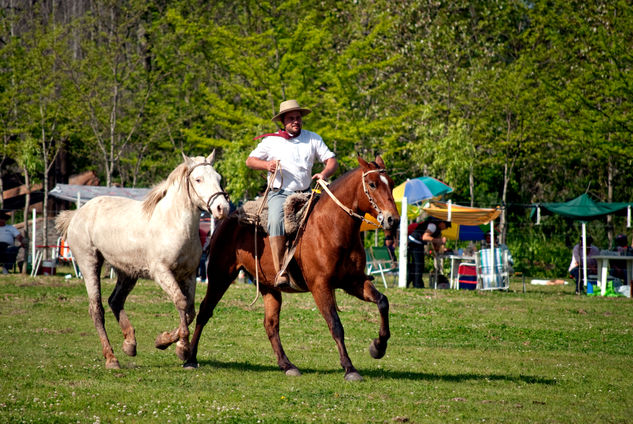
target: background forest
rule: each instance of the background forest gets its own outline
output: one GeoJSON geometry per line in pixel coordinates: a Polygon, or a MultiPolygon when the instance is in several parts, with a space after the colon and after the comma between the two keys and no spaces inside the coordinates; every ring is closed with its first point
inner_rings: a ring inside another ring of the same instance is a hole
{"type": "MultiPolygon", "coordinates": [[[[50,191],[48,174],[57,156],[66,155],[74,173],[94,169],[104,185],[147,187],[161,180],[181,161],[181,151],[191,155],[219,151],[218,168],[234,203],[253,196],[265,185],[262,176],[243,165],[257,135],[276,129],[270,120],[282,100],[294,98],[313,110],[303,126],[320,134],[340,159],[342,173],[356,166],[356,155],[369,159],[381,153],[397,185],[408,178],[431,174],[454,187],[453,202],[483,207],[505,206],[499,230],[514,255],[516,271],[563,277],[579,232],[577,224],[552,216],[536,227],[527,206],[537,202],[566,201],[586,192],[599,201],[633,201],[632,166],[633,55],[633,6],[629,1],[411,0],[407,1],[261,0],[205,1],[133,0],[0,0],[0,157],[3,173],[18,172],[27,185],[37,181],[50,191]]],[[[623,217],[591,222],[590,231],[599,247],[607,248],[614,233],[630,232],[623,217]]]]}

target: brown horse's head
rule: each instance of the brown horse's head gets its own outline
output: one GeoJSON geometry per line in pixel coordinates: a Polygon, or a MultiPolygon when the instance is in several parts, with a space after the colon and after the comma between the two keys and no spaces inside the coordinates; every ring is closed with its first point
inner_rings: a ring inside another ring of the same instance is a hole
{"type": "Polygon", "coordinates": [[[394,183],[385,170],[385,165],[381,157],[377,156],[374,162],[369,163],[360,157],[357,158],[362,172],[362,182],[369,206],[367,209],[382,225],[384,229],[389,230],[397,228],[399,223],[399,215],[392,193],[394,187],[394,183]]]}

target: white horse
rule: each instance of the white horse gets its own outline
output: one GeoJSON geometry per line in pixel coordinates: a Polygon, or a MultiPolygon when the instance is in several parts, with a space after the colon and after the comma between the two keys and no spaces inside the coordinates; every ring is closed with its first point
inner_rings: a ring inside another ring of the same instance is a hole
{"type": "Polygon", "coordinates": [[[117,270],[117,282],[108,302],[124,334],[123,351],[130,356],[136,356],[136,343],[135,332],[124,310],[124,302],[140,277],[154,279],[172,299],[180,316],[180,325],[174,331],[160,333],[155,342],[157,348],[164,349],[178,340],[176,354],[184,361],[190,354],[188,326],[195,317],[194,303],[196,282],[195,277],[202,251],[199,236],[199,220],[202,209],[211,213],[216,218],[224,218],[229,212],[228,196],[220,186],[221,177],[212,167],[215,151],[207,157],[188,157],[183,154],[184,160],[167,178],[152,189],[143,201],[107,196],[95,197],[78,210],[62,212],[56,219],[56,228],[68,243],[84,277],[89,299],[89,311],[101,341],[107,369],[121,368],[108,339],[104,323],[104,310],[101,297],[100,273],[104,259],[117,270]]]}

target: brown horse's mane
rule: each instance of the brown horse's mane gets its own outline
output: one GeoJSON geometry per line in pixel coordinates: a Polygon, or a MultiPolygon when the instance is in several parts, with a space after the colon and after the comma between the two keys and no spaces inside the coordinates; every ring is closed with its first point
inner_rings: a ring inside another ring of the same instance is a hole
{"type": "Polygon", "coordinates": [[[172,171],[168,177],[153,187],[142,202],[142,210],[148,217],[152,215],[156,206],[165,196],[170,186],[175,183],[187,177],[188,173],[188,167],[186,163],[182,163],[172,171]]]}
{"type": "MultiPolygon", "coordinates": [[[[350,170],[345,173],[339,177],[331,183],[331,189],[335,189],[340,185],[345,183],[351,176],[355,171],[359,170],[360,166],[350,170]]],[[[370,162],[369,163],[379,169],[382,168],[374,161],[370,162]]]]}

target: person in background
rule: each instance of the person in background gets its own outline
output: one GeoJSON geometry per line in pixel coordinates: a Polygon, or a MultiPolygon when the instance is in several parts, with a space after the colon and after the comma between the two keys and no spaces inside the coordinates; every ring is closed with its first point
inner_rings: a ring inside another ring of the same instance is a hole
{"type": "Polygon", "coordinates": [[[618,234],[616,237],[614,242],[615,246],[614,250],[621,254],[620,255],[624,256],[628,254],[630,249],[628,245],[628,242],[626,234],[618,234]]]}
{"type": "Polygon", "coordinates": [[[199,228],[199,235],[202,247],[202,253],[199,264],[196,281],[199,282],[205,283],[207,278],[207,274],[206,270],[207,266],[206,261],[208,256],[209,248],[211,237],[211,231],[209,230],[207,231],[202,228],[199,228]]]}
{"type": "MultiPolygon", "coordinates": [[[[610,267],[611,265],[610,274],[613,276],[623,281],[627,281],[626,261],[622,260],[617,260],[615,259],[610,261],[610,267]]],[[[627,236],[624,234],[618,234],[615,238],[614,242],[615,246],[613,250],[621,256],[627,256],[630,251],[628,244],[627,236]]]]}
{"type": "Polygon", "coordinates": [[[286,272],[280,273],[284,261],[286,249],[286,240],[283,216],[283,206],[287,197],[296,192],[303,192],[309,189],[311,180],[320,179],[327,180],[338,169],[338,163],[334,153],[326,145],[321,137],[316,133],[302,129],[302,118],[312,112],[309,108],[302,108],[296,100],[288,100],[280,103],[279,112],[272,118],[272,122],[279,122],[283,128],[276,133],[259,136],[262,140],[250,154],[246,161],[247,167],[268,172],[269,183],[272,187],[267,197],[268,213],[268,231],[273,263],[277,274],[275,287],[289,286],[290,282],[286,272]],[[323,170],[312,175],[312,169],[316,159],[326,164],[323,170]]]}
{"type": "Polygon", "coordinates": [[[431,218],[420,223],[415,223],[408,226],[408,259],[407,286],[411,283],[414,288],[424,288],[423,274],[424,270],[424,249],[426,244],[430,244],[434,252],[441,253],[442,249],[446,242],[446,237],[441,236],[442,231],[451,226],[450,222],[443,221],[435,218],[431,218]]]}
{"type": "Polygon", "coordinates": [[[393,235],[390,231],[386,230],[385,231],[385,235],[384,244],[387,248],[392,261],[397,263],[397,260],[395,252],[395,240],[393,235]]]}
{"type": "MultiPolygon", "coordinates": [[[[576,289],[575,293],[578,295],[583,292],[583,270],[582,266],[583,262],[582,247],[582,237],[577,245],[575,245],[572,251],[572,256],[569,268],[569,273],[576,283],[576,289]]],[[[587,275],[597,274],[597,260],[590,258],[600,254],[600,250],[592,244],[594,239],[590,236],[587,236],[587,243],[588,247],[586,248],[587,264],[587,275]]]]}
{"type": "Polygon", "coordinates": [[[2,260],[2,268],[1,272],[8,275],[8,271],[6,267],[5,259],[12,250],[17,251],[20,247],[24,247],[24,239],[20,232],[12,225],[7,225],[6,222],[10,217],[9,215],[3,212],[0,212],[0,260],[2,260]],[[15,246],[16,240],[20,246],[15,246]]]}

